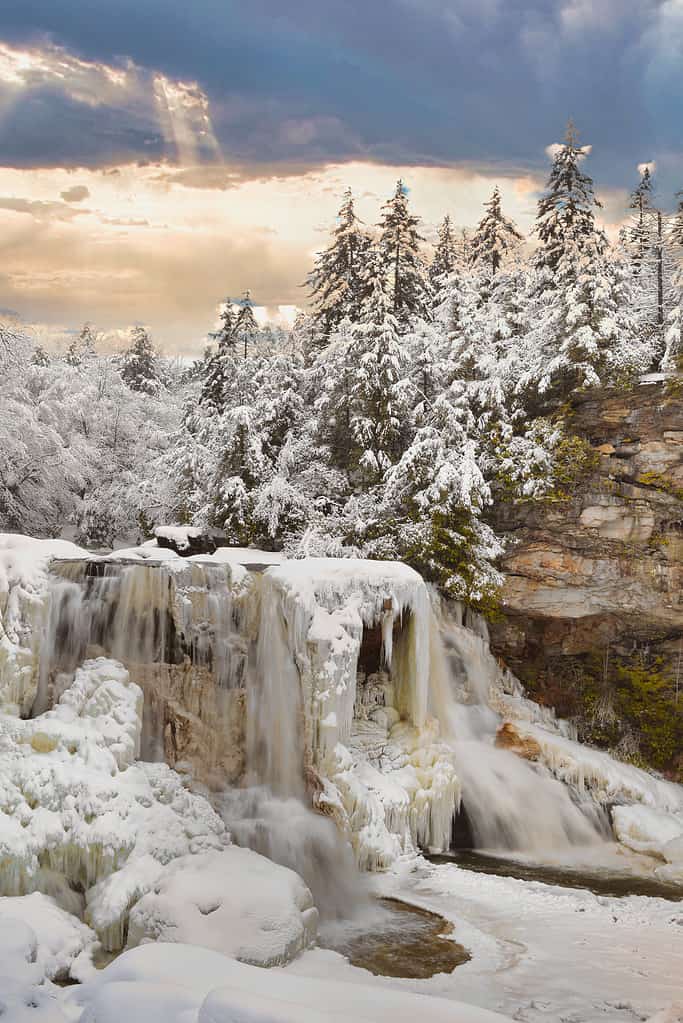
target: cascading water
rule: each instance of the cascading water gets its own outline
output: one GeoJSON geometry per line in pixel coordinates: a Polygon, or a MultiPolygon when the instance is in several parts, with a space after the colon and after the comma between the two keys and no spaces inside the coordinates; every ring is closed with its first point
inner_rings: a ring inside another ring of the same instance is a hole
{"type": "Polygon", "coordinates": [[[579,802],[573,800],[567,787],[552,777],[546,769],[494,744],[501,718],[489,704],[491,688],[500,680],[501,670],[489,649],[483,623],[479,623],[479,632],[463,626],[457,616],[442,617],[432,637],[432,711],[440,720],[443,736],[452,746],[462,787],[462,804],[471,843],[478,849],[514,851],[540,857],[545,854],[556,856],[564,851],[605,843],[610,826],[592,801],[579,802]]]}
{"type": "Polygon", "coordinates": [[[332,822],[313,812],[306,803],[303,752],[305,746],[301,680],[293,654],[294,644],[289,632],[292,627],[284,615],[279,594],[268,575],[261,576],[259,625],[255,656],[255,669],[247,690],[246,788],[225,790],[217,806],[236,841],[299,873],[312,891],[315,903],[323,919],[334,919],[349,915],[366,905],[363,885],[349,846],[332,822]]]}
{"type": "MultiPolygon", "coordinates": [[[[240,737],[245,749],[239,772],[242,787],[225,787],[225,779],[213,799],[238,844],[245,845],[298,872],[310,886],[322,915],[332,918],[347,914],[364,901],[363,886],[349,847],[332,822],[314,813],[306,804],[303,755],[304,733],[301,681],[293,653],[294,646],[278,592],[266,574],[251,577],[258,607],[255,627],[233,596],[228,566],[194,561],[172,566],[154,562],[112,561],[55,562],[40,660],[39,686],[33,713],[40,713],[51,706],[71,681],[76,668],[88,657],[104,654],[122,662],[145,693],[141,755],[144,760],[170,760],[168,730],[175,728],[175,717],[184,711],[209,719],[211,727],[199,731],[200,745],[214,745],[229,728],[231,697],[243,692],[247,735],[240,737]],[[204,673],[211,672],[210,685],[204,684],[204,673]]],[[[199,749],[197,755],[213,763],[219,759],[213,751],[199,749]]]]}
{"type": "MultiPolygon", "coordinates": [[[[217,724],[222,721],[229,732],[234,694],[244,686],[249,646],[241,619],[243,612],[233,594],[228,566],[197,562],[184,564],[175,572],[163,563],[111,561],[55,561],[46,624],[41,645],[38,690],[33,709],[34,716],[50,707],[69,684],[78,665],[87,657],[105,655],[123,663],[145,694],[141,751],[145,761],[171,759],[168,748],[176,722],[166,708],[217,724]],[[202,684],[210,673],[212,685],[202,684]]],[[[220,757],[217,748],[206,750],[207,768],[220,757]]],[[[200,760],[203,752],[196,748],[196,761],[200,760]]]]}

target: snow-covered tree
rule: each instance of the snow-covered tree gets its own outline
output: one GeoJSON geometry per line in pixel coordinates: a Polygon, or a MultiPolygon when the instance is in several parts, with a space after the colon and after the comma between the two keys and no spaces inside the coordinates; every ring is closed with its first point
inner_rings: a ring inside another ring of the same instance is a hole
{"type": "Polygon", "coordinates": [[[385,471],[396,459],[400,451],[401,428],[405,410],[405,383],[403,377],[404,359],[398,331],[398,323],[393,311],[395,304],[380,273],[369,274],[372,290],[362,305],[360,321],[352,327],[353,342],[349,352],[354,371],[351,399],[352,414],[350,420],[351,432],[360,450],[359,466],[366,479],[373,483],[380,481],[385,471]]]}
{"type": "Polygon", "coordinates": [[[602,231],[596,228],[594,210],[602,206],[594,194],[592,179],[581,170],[581,164],[591,147],[579,146],[577,131],[570,120],[564,142],[551,149],[553,163],[544,195],[539,200],[535,231],[540,242],[535,254],[535,266],[545,272],[550,282],[562,262],[566,273],[572,262],[581,258],[587,250],[598,255],[607,247],[607,240],[602,231]]]}
{"type": "Polygon", "coordinates": [[[399,329],[404,329],[414,315],[429,319],[431,304],[431,286],[420,251],[420,244],[423,240],[418,230],[420,219],[410,212],[407,190],[399,179],[393,196],[382,208],[381,232],[378,244],[381,270],[387,282],[391,304],[391,311],[399,329]]]}
{"type": "Polygon", "coordinates": [[[450,216],[446,215],[439,225],[437,239],[432,260],[429,266],[429,275],[433,291],[438,292],[444,279],[448,278],[454,270],[459,258],[458,245],[452,226],[450,216]]]}
{"type": "Polygon", "coordinates": [[[653,184],[649,164],[642,165],[641,176],[639,183],[630,196],[629,208],[634,211],[632,222],[627,230],[628,243],[632,256],[636,275],[640,273],[651,246],[651,225],[647,212],[651,206],[653,184]]]}
{"type": "Polygon", "coordinates": [[[161,387],[161,380],[158,362],[158,357],[147,329],[139,325],[132,328],[130,346],[122,358],[121,371],[121,376],[125,383],[133,390],[153,395],[157,394],[161,387]]]}
{"type": "Polygon", "coordinates": [[[94,357],[96,353],[96,337],[90,323],[86,322],[77,336],[73,338],[68,347],[65,359],[66,362],[73,367],[77,367],[82,365],[84,361],[94,357]]]}
{"type": "Polygon", "coordinates": [[[518,247],[523,238],[515,225],[502,211],[500,191],[496,185],[491,198],[485,205],[486,212],[472,236],[470,243],[470,257],[473,264],[485,268],[492,274],[496,274],[504,262],[518,247]]]}
{"type": "Polygon", "coordinates": [[[666,327],[664,354],[662,360],[662,369],[673,369],[683,357],[683,192],[678,192],[677,197],[677,208],[669,226],[669,242],[674,269],[671,275],[671,298],[666,327]]]}
{"type": "Polygon", "coordinates": [[[241,299],[235,302],[239,309],[236,319],[234,328],[235,338],[243,343],[243,355],[245,359],[247,358],[249,345],[258,331],[258,325],[255,318],[253,308],[253,303],[249,290],[247,290],[241,299]]]}
{"type": "Polygon", "coordinates": [[[352,192],[347,188],[337,218],[337,223],[330,245],[316,256],[315,264],[307,279],[313,305],[313,320],[318,330],[319,343],[324,343],[344,319],[357,320],[363,298],[361,285],[364,264],[371,242],[356,213],[352,192]]]}
{"type": "Polygon", "coordinates": [[[50,358],[47,352],[42,345],[37,345],[34,349],[31,362],[35,365],[44,367],[50,364],[50,358]]]}
{"type": "Polygon", "coordinates": [[[211,332],[210,337],[216,342],[219,352],[225,352],[229,351],[234,352],[236,345],[236,339],[235,334],[237,322],[237,318],[234,311],[231,299],[227,297],[221,306],[220,315],[220,326],[217,331],[211,332]]]}

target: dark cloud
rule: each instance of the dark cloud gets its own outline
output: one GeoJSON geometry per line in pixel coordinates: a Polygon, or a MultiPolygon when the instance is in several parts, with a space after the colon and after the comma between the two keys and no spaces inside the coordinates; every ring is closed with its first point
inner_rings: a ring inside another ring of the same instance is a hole
{"type": "MultiPolygon", "coordinates": [[[[358,158],[404,163],[496,162],[538,169],[547,143],[559,138],[568,115],[574,116],[586,140],[594,144],[593,171],[606,186],[631,185],[637,163],[664,153],[681,154],[678,107],[683,88],[682,21],[678,0],[386,0],[380,4],[359,0],[255,0],[247,6],[234,0],[196,0],[185,4],[151,0],[23,0],[0,10],[0,36],[23,45],[49,38],[85,59],[122,67],[125,59],[174,79],[197,81],[208,97],[214,130],[227,161],[320,163],[358,158]]],[[[54,92],[18,102],[15,119],[0,129],[2,151],[19,164],[53,163],[103,165],[124,158],[176,158],[174,147],[161,135],[151,107],[138,98],[119,108],[97,108],[54,92]],[[62,135],[58,129],[60,115],[67,115],[62,135]]],[[[670,174],[660,182],[669,189],[674,183],[670,174]]]]}
{"type": "Polygon", "coordinates": [[[81,202],[90,196],[90,192],[87,186],[77,185],[65,190],[60,193],[62,199],[68,203],[76,203],[81,202]]]}

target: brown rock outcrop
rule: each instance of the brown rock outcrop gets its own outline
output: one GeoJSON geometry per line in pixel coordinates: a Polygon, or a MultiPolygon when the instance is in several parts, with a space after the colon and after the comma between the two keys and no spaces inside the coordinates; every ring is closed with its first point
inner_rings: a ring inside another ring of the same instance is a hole
{"type": "Polygon", "coordinates": [[[496,735],[495,746],[506,749],[527,760],[534,761],[539,759],[541,752],[541,748],[538,742],[531,737],[521,737],[511,722],[505,722],[498,730],[496,735]]]}
{"type": "Polygon", "coordinates": [[[492,646],[524,681],[553,673],[553,660],[611,649],[627,655],[640,645],[663,656],[666,670],[675,675],[683,629],[683,386],[680,382],[641,385],[629,393],[594,392],[578,398],[569,416],[568,428],[589,443],[595,455],[595,467],[563,495],[541,501],[507,505],[497,508],[495,525],[509,540],[503,563],[505,582],[502,595],[503,619],[492,628],[492,646]]]}

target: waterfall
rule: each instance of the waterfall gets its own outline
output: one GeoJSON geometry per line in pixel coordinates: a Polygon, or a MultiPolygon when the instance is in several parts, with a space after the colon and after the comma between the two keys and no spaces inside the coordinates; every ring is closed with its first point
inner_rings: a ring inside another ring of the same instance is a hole
{"type": "Polygon", "coordinates": [[[572,849],[603,844],[609,830],[606,821],[592,801],[575,802],[568,787],[557,780],[543,767],[495,745],[496,735],[502,719],[490,704],[492,695],[501,684],[503,672],[490,651],[483,622],[476,630],[462,626],[460,615],[442,617],[435,626],[432,642],[432,711],[439,719],[444,737],[452,746],[462,787],[462,810],[467,837],[476,848],[489,851],[510,851],[538,856],[554,856],[572,849]]]}

